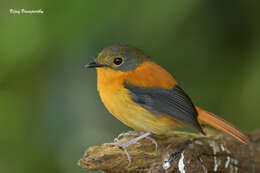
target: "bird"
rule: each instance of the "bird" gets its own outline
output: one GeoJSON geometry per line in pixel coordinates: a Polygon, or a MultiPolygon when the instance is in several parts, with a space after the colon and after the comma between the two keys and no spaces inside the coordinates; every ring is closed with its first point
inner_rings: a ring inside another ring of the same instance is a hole
{"type": "Polygon", "coordinates": [[[130,145],[144,138],[151,140],[157,146],[156,141],[148,136],[152,134],[159,135],[169,135],[177,129],[175,128],[186,126],[196,130],[202,134],[206,135],[200,123],[207,124],[233,137],[244,144],[248,144],[248,137],[237,128],[230,123],[212,113],[205,110],[193,104],[192,100],[171,74],[162,67],[153,61],[151,57],[147,55],[141,50],[133,46],[125,44],[114,44],[103,49],[93,61],[84,66],[88,68],[96,68],[97,74],[97,89],[104,105],[110,113],[123,123],[136,131],[131,133],[137,137],[123,144],[119,142],[107,143],[110,145],[116,145],[124,149],[129,162],[132,160],[126,148],[130,145]]]}

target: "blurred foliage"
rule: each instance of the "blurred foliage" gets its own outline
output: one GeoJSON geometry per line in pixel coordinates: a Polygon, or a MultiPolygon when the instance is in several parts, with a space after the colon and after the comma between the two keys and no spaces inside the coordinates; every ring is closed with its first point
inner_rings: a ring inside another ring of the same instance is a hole
{"type": "Polygon", "coordinates": [[[111,141],[116,135],[129,129],[109,114],[102,104],[96,91],[96,78],[95,71],[83,69],[83,65],[89,62],[104,47],[114,43],[126,43],[134,45],[142,49],[156,61],[171,72],[190,95],[196,104],[225,118],[242,129],[248,131],[259,127],[260,117],[260,79],[260,25],[259,21],[260,13],[260,1],[226,1],[222,0],[214,1],[199,0],[173,1],[125,1],[76,1],[27,0],[23,1],[2,1],[0,9],[0,103],[0,172],[10,173],[14,172],[25,173],[35,172],[68,173],[86,172],[77,166],[77,161],[82,155],[84,150],[89,146],[111,141]],[[33,10],[42,9],[45,14],[26,14],[14,15],[9,13],[10,8],[33,10]]]}

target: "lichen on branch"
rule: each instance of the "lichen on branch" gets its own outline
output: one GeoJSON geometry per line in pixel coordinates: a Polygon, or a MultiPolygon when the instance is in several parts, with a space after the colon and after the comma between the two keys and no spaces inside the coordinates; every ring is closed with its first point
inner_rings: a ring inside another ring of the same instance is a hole
{"type": "MultiPolygon", "coordinates": [[[[213,134],[209,131],[207,134],[211,133],[213,135],[204,136],[181,132],[177,132],[170,136],[152,136],[158,143],[157,152],[153,143],[147,139],[142,139],[138,143],[130,145],[127,149],[131,157],[131,164],[129,167],[127,158],[123,150],[117,146],[103,145],[90,147],[85,153],[82,159],[78,162],[81,167],[87,170],[101,170],[110,173],[173,173],[181,172],[182,173],[202,172],[245,173],[256,173],[260,172],[260,130],[248,134],[250,140],[249,144],[245,145],[234,139],[219,132],[213,134]]],[[[134,136],[129,136],[125,135],[119,141],[123,143],[134,138],[134,136]]]]}

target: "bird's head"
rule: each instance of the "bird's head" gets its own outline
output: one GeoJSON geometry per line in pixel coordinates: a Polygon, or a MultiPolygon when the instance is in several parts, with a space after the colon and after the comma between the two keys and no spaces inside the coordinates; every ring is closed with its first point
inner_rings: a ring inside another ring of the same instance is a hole
{"type": "Polygon", "coordinates": [[[150,57],[145,54],[144,52],[137,48],[132,46],[126,45],[117,44],[105,48],[99,53],[97,58],[92,62],[91,62],[85,66],[88,68],[108,68],[116,71],[127,72],[133,70],[134,70],[141,64],[145,61],[149,61],[150,57]]]}

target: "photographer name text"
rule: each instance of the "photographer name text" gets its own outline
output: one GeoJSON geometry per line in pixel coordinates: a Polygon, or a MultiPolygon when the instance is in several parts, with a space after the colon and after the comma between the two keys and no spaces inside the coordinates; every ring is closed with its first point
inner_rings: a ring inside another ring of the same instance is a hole
{"type": "Polygon", "coordinates": [[[19,9],[9,9],[10,14],[44,14],[44,11],[41,9],[33,10],[19,9]]]}

